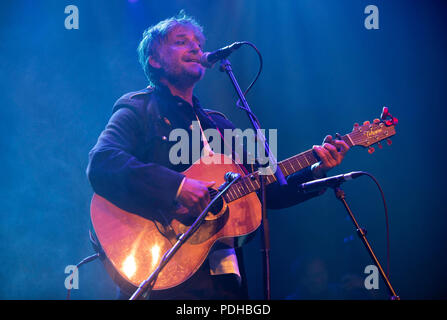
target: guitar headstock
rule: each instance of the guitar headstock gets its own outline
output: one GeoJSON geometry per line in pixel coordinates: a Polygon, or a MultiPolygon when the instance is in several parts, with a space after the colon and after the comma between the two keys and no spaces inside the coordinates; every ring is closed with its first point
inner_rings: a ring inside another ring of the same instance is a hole
{"type": "Polygon", "coordinates": [[[369,153],[373,153],[374,149],[371,145],[378,144],[379,148],[382,148],[380,141],[387,139],[388,145],[391,145],[390,137],[396,134],[395,128],[398,122],[397,118],[393,117],[389,112],[388,107],[383,107],[383,110],[380,119],[375,119],[371,124],[369,121],[365,121],[362,125],[355,124],[352,132],[348,135],[353,145],[357,145],[362,146],[368,148],[369,153]]]}

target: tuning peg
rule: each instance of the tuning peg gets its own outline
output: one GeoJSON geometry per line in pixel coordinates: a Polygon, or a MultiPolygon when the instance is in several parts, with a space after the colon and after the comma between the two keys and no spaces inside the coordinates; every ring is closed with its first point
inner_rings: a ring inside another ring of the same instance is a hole
{"type": "Polygon", "coordinates": [[[369,147],[368,150],[368,151],[371,155],[375,150],[374,147],[369,147]]]}
{"type": "Polygon", "coordinates": [[[394,117],[393,116],[391,120],[386,120],[385,123],[387,126],[397,125],[398,121],[398,119],[394,117]]]}
{"type": "Polygon", "coordinates": [[[391,139],[387,139],[387,143],[390,147],[392,144],[392,140],[391,139]]]}
{"type": "Polygon", "coordinates": [[[381,122],[381,120],[376,118],[376,119],[373,120],[373,123],[377,124],[381,122]]]}
{"type": "Polygon", "coordinates": [[[165,117],[164,116],[163,120],[166,125],[171,126],[171,123],[169,119],[165,117]]]}
{"type": "Polygon", "coordinates": [[[379,141],[377,144],[379,148],[380,149],[384,148],[383,147],[379,141]]]}
{"type": "Polygon", "coordinates": [[[380,118],[383,120],[389,116],[389,111],[388,107],[384,106],[380,118]]]}
{"type": "Polygon", "coordinates": [[[368,121],[366,121],[362,124],[365,126],[371,125],[370,124],[370,122],[368,121]]]}

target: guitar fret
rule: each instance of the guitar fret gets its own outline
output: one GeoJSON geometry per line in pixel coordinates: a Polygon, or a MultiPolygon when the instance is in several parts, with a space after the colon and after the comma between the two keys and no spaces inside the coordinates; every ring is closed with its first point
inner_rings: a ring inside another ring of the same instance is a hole
{"type": "Polygon", "coordinates": [[[231,191],[231,194],[234,200],[236,200],[238,198],[235,188],[234,184],[229,190],[230,193],[231,191]]]}
{"type": "Polygon", "coordinates": [[[302,163],[304,163],[304,161],[302,161],[302,156],[298,156],[300,157],[297,157],[297,161],[299,168],[299,170],[301,170],[306,166],[302,163]]]}
{"type": "Polygon", "coordinates": [[[239,181],[238,184],[239,186],[238,187],[240,191],[242,196],[245,196],[247,193],[245,188],[244,187],[244,183],[241,181],[239,181]]]}
{"type": "Polygon", "coordinates": [[[245,195],[247,194],[247,191],[244,185],[243,181],[240,181],[240,189],[242,190],[242,194],[245,195]]]}
{"type": "Polygon", "coordinates": [[[300,154],[297,158],[297,163],[299,167],[299,170],[301,170],[305,167],[304,162],[303,160],[302,162],[302,157],[300,154]]]}
{"type": "Polygon", "coordinates": [[[236,183],[236,187],[238,191],[239,192],[241,197],[245,195],[245,191],[243,189],[243,185],[242,187],[241,183],[237,182],[239,183],[236,183]]]}
{"type": "Polygon", "coordinates": [[[316,162],[315,160],[316,160],[312,154],[311,153],[307,153],[306,156],[306,161],[308,162],[308,166],[309,166],[316,162]]]}
{"type": "Polygon", "coordinates": [[[299,158],[300,167],[303,168],[307,166],[307,161],[304,155],[301,155],[299,158]]]}
{"type": "Polygon", "coordinates": [[[255,179],[253,181],[257,190],[258,189],[260,188],[260,184],[258,174],[254,174],[255,179]]]}
{"type": "Polygon", "coordinates": [[[240,191],[237,184],[235,184],[234,187],[235,190],[234,191],[236,195],[236,198],[238,198],[242,195],[240,195],[240,191]]]}
{"type": "Polygon", "coordinates": [[[257,189],[255,184],[254,183],[254,182],[251,177],[255,175],[250,175],[250,177],[248,179],[253,189],[252,191],[256,190],[257,189]]]}
{"type": "Polygon", "coordinates": [[[349,139],[350,144],[349,142],[344,139],[343,139],[351,148],[354,144],[354,143],[351,138],[349,134],[346,135],[341,138],[343,138],[347,137],[347,139],[349,139]]]}
{"type": "Polygon", "coordinates": [[[290,161],[286,161],[284,164],[284,168],[288,176],[289,175],[291,174],[294,173],[293,166],[292,167],[290,161]],[[288,171],[287,169],[288,166],[288,171]]]}
{"type": "Polygon", "coordinates": [[[244,187],[245,194],[247,194],[251,192],[250,187],[247,183],[246,179],[244,179],[242,183],[243,183],[243,187],[244,187]]]}
{"type": "Polygon", "coordinates": [[[304,157],[307,163],[307,166],[311,165],[311,164],[307,156],[307,155],[306,153],[305,157],[304,157]]]}
{"type": "Polygon", "coordinates": [[[253,190],[251,191],[254,191],[256,189],[254,185],[253,184],[251,177],[252,176],[250,173],[250,177],[249,175],[247,179],[249,181],[251,186],[252,186],[253,190]]]}
{"type": "Polygon", "coordinates": [[[226,197],[228,197],[228,201],[232,201],[231,198],[230,190],[227,190],[227,192],[225,194],[226,197]]]}
{"type": "Polygon", "coordinates": [[[251,192],[249,187],[246,183],[246,181],[241,181],[241,184],[243,189],[244,195],[246,195],[251,192]]]}
{"type": "Polygon", "coordinates": [[[240,182],[238,182],[237,185],[238,185],[238,189],[241,194],[241,196],[244,196],[246,193],[243,187],[243,184],[240,182]]]}
{"type": "Polygon", "coordinates": [[[298,169],[297,171],[293,165],[293,162],[289,161],[290,164],[294,173],[298,171],[298,169]]]}
{"type": "Polygon", "coordinates": [[[272,182],[268,180],[270,179],[269,178],[272,176],[267,175],[265,176],[264,177],[264,182],[268,184],[272,182]]]}
{"type": "Polygon", "coordinates": [[[241,196],[238,194],[238,190],[236,185],[234,185],[232,189],[236,200],[237,199],[241,196]]]}
{"type": "Polygon", "coordinates": [[[252,185],[250,181],[249,180],[251,179],[245,179],[245,184],[247,188],[249,194],[250,193],[254,191],[254,190],[252,185]]]}
{"type": "Polygon", "coordinates": [[[233,190],[233,189],[231,186],[228,190],[228,194],[230,195],[232,199],[231,201],[234,201],[235,200],[235,196],[233,190]]]}

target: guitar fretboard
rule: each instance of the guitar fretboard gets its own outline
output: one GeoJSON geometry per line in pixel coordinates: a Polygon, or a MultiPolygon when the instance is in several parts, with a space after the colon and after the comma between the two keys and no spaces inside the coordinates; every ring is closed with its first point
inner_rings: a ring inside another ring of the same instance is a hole
{"type": "MultiPolygon", "coordinates": [[[[240,178],[240,180],[231,186],[225,195],[224,198],[227,203],[234,201],[252,192],[254,192],[260,189],[260,181],[259,172],[257,171],[240,178]]],[[[282,171],[285,177],[293,174],[318,162],[319,162],[312,149],[311,149],[277,163],[278,166],[282,171]]],[[[267,186],[268,185],[275,182],[276,178],[274,174],[270,174],[265,176],[264,180],[267,186]]],[[[353,147],[354,143],[351,137],[348,134],[340,138],[346,142],[349,147],[353,147]]]]}

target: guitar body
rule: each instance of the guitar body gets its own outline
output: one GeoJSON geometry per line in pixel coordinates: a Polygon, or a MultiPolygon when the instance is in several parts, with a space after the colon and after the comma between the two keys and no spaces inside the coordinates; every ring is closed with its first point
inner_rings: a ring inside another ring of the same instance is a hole
{"type": "MultiPolygon", "coordinates": [[[[106,268],[113,279],[125,292],[131,293],[155,270],[163,255],[176,241],[176,236],[186,231],[194,220],[190,218],[185,221],[185,215],[181,216],[170,213],[162,213],[170,223],[163,223],[163,219],[150,220],[136,214],[121,209],[99,195],[94,194],[91,204],[91,220],[98,239],[106,256],[105,263],[106,268]]],[[[219,239],[223,242],[233,243],[233,238],[243,236],[253,232],[261,225],[261,205],[256,193],[252,192],[239,199],[223,204],[222,210],[215,214],[210,213],[196,232],[179,250],[161,272],[154,286],[154,290],[161,290],[175,287],[190,278],[200,267],[205,260],[211,248],[219,239]]],[[[213,161],[208,157],[202,157],[183,173],[189,178],[205,181],[216,181],[215,188],[225,182],[224,175],[228,172],[244,174],[239,166],[231,159],[225,155],[215,154],[211,158],[220,157],[220,164],[205,164],[213,161]]],[[[154,217],[161,214],[154,211],[154,217]]]]}

